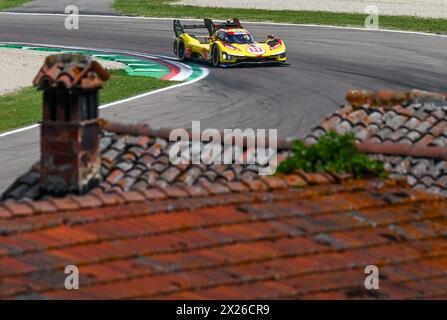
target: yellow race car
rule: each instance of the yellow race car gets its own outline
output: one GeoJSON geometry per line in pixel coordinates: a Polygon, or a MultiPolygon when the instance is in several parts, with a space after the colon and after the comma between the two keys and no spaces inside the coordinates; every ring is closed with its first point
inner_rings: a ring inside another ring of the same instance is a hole
{"type": "Polygon", "coordinates": [[[231,20],[217,24],[209,19],[204,19],[204,24],[195,24],[187,25],[183,24],[178,20],[174,20],[174,31],[176,37],[174,43],[174,53],[181,60],[199,60],[211,63],[215,67],[220,67],[232,66],[240,64],[264,64],[271,63],[280,64],[286,62],[286,45],[282,40],[270,34],[265,42],[255,42],[252,36],[247,30],[243,28],[240,22],[236,17],[231,20]],[[186,29],[202,29],[208,33],[204,35],[190,34],[185,32],[186,29]]]}

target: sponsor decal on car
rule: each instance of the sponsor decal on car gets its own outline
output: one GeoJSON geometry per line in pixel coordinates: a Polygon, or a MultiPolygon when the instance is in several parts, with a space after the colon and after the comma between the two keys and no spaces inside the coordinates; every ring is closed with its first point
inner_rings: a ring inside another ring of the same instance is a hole
{"type": "Polygon", "coordinates": [[[266,51],[264,48],[256,46],[251,46],[247,48],[247,51],[250,53],[258,55],[261,55],[267,52],[266,51]]]}
{"type": "Polygon", "coordinates": [[[229,49],[237,51],[240,51],[240,49],[236,47],[230,45],[223,42],[222,41],[223,46],[229,49]]]}

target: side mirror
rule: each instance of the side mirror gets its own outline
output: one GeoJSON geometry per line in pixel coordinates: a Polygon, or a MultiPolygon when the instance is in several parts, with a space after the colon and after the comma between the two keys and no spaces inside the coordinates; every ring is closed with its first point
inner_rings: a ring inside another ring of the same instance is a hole
{"type": "Polygon", "coordinates": [[[271,34],[272,35],[268,35],[267,37],[270,41],[271,40],[275,39],[275,35],[271,34]]]}

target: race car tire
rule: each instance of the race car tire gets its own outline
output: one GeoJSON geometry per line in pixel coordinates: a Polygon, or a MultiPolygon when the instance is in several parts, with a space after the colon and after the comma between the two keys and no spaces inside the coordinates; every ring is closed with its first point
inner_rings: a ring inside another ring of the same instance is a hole
{"type": "Polygon", "coordinates": [[[212,52],[212,65],[215,67],[219,67],[220,63],[220,52],[218,46],[214,46],[212,52]]]}
{"type": "Polygon", "coordinates": [[[181,61],[184,61],[186,59],[185,56],[185,46],[183,38],[178,41],[177,48],[177,55],[181,61]]]}
{"type": "Polygon", "coordinates": [[[173,51],[176,56],[178,55],[177,49],[178,47],[177,38],[175,41],[174,39],[173,46],[173,51]]]}

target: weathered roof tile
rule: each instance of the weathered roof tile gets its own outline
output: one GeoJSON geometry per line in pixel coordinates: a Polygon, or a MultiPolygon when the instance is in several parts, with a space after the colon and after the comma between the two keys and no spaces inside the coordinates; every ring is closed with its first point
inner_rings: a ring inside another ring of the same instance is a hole
{"type": "MultiPolygon", "coordinates": [[[[170,298],[187,296],[190,291],[203,298],[236,298],[238,293],[244,298],[299,298],[331,290],[332,297],[355,298],[367,295],[367,291],[359,284],[358,277],[362,277],[365,264],[379,264],[389,285],[398,286],[410,279],[425,277],[426,264],[413,262],[436,258],[439,277],[445,264],[441,259],[446,248],[443,223],[434,227],[433,223],[445,215],[446,201],[435,196],[406,189],[392,181],[385,182],[361,181],[338,184],[322,184],[302,190],[281,188],[290,176],[305,184],[305,180],[296,175],[289,176],[263,177],[265,183],[279,187],[278,191],[209,196],[197,196],[192,202],[182,195],[181,199],[165,199],[174,187],[116,194],[99,192],[95,195],[108,207],[83,210],[67,207],[56,214],[51,210],[42,215],[24,217],[16,216],[2,240],[4,251],[0,250],[0,297],[7,298],[30,295],[43,298],[170,298]],[[82,270],[92,276],[82,281],[82,290],[68,291],[63,288],[63,266],[69,263],[82,265],[82,270]],[[406,275],[394,276],[392,266],[409,265],[410,260],[413,267],[406,275]],[[53,217],[51,224],[42,229],[39,222],[49,221],[53,217]],[[433,253],[441,254],[439,260],[433,253]]],[[[406,290],[406,297],[423,296],[433,292],[428,287],[406,290]]],[[[402,294],[384,287],[381,297],[399,298],[402,294]]],[[[309,180],[324,182],[307,176],[309,180]]],[[[4,222],[2,228],[8,227],[4,222]]]]}
{"type": "Polygon", "coordinates": [[[0,218],[8,218],[12,216],[12,212],[3,204],[0,203],[0,218]]]}
{"type": "MultiPolygon", "coordinates": [[[[329,116],[323,121],[321,126],[317,126],[304,140],[309,143],[313,143],[326,132],[334,130],[340,133],[350,132],[354,134],[359,143],[365,142],[378,145],[390,143],[395,144],[409,145],[416,149],[420,147],[447,147],[447,123],[444,118],[447,102],[444,94],[439,94],[414,90],[406,93],[389,91],[369,92],[356,90],[348,93],[348,100],[353,104],[345,106],[337,112],[329,116]],[[350,127],[353,122],[357,125],[350,127]],[[365,126],[364,130],[359,126],[365,126]]],[[[410,185],[425,186],[429,190],[434,184],[447,192],[447,184],[435,183],[443,173],[435,167],[447,159],[447,148],[442,157],[434,157],[428,153],[420,153],[416,156],[410,157],[399,154],[392,156],[385,154],[381,157],[376,151],[373,157],[385,162],[385,168],[393,174],[406,177],[410,185]]],[[[435,187],[430,190],[437,190],[435,187]]],[[[438,150],[440,155],[442,150],[438,150]]]]}
{"type": "Polygon", "coordinates": [[[28,203],[24,202],[7,201],[3,203],[4,207],[5,207],[11,212],[13,216],[23,216],[32,215],[34,212],[33,207],[31,207],[28,203]]]}

